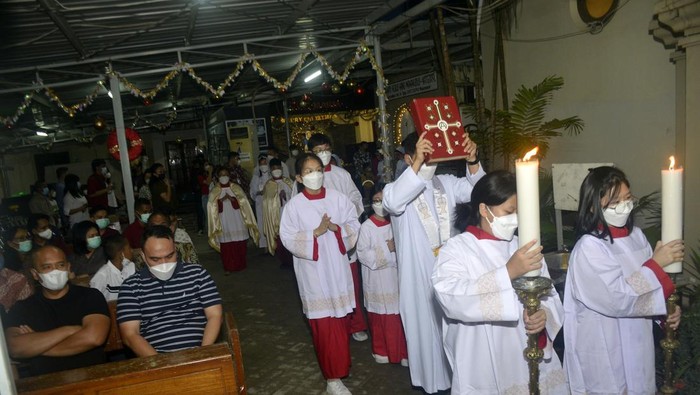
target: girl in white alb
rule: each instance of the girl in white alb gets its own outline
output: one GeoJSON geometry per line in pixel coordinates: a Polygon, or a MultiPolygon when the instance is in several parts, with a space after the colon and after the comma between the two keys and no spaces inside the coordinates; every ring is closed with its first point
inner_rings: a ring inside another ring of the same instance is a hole
{"type": "Polygon", "coordinates": [[[374,359],[378,363],[400,363],[404,366],[408,366],[406,341],[399,313],[398,271],[394,241],[389,218],[382,205],[382,191],[372,197],[372,206],[374,213],[362,224],[357,245],[357,251],[362,267],[362,276],[365,306],[367,310],[372,338],[372,350],[374,359]]]}
{"type": "Polygon", "coordinates": [[[446,353],[453,372],[451,393],[455,395],[466,394],[527,394],[529,379],[528,363],[522,352],[527,346],[527,334],[539,334],[539,346],[544,350],[544,358],[540,365],[539,388],[542,394],[564,394],[568,392],[564,373],[559,359],[553,349],[553,341],[561,328],[563,316],[562,305],[557,292],[552,288],[542,299],[541,309],[529,317],[512,286],[512,280],[534,270],[540,270],[540,276],[550,277],[539,247],[529,251],[534,245],[534,240],[520,248],[514,233],[517,227],[516,177],[505,171],[496,171],[486,175],[477,182],[471,195],[467,217],[468,226],[465,232],[450,239],[440,250],[432,278],[435,294],[447,317],[443,327],[443,340],[446,353]]]}

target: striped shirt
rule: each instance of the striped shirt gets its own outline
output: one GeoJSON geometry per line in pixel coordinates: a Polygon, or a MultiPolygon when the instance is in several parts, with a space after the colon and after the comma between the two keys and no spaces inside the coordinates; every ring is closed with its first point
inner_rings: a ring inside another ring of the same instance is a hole
{"type": "Polygon", "coordinates": [[[207,321],[204,309],[222,303],[217,288],[208,272],[201,265],[178,263],[173,275],[168,281],[162,281],[154,277],[146,267],[135,273],[122,284],[117,303],[117,322],[122,323],[135,320],[140,321],[140,334],[158,352],[172,352],[200,346],[207,321]]]}

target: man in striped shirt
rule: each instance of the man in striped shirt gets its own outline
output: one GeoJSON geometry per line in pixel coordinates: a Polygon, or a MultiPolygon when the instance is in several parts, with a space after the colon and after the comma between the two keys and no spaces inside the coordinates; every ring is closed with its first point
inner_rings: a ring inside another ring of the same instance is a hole
{"type": "Polygon", "coordinates": [[[140,357],[154,355],[160,352],[172,352],[190,348],[212,344],[217,340],[222,320],[222,302],[215,284],[206,270],[200,265],[184,264],[178,261],[172,231],[166,226],[154,226],[146,228],[143,237],[143,248],[142,253],[146,266],[127,279],[121,286],[117,304],[117,319],[122,337],[126,345],[140,357]]]}

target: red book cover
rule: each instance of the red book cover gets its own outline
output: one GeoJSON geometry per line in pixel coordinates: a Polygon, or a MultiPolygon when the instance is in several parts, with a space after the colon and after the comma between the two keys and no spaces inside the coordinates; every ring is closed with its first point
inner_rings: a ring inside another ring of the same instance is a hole
{"type": "Polygon", "coordinates": [[[462,146],[466,136],[462,124],[458,106],[454,97],[446,96],[444,97],[416,98],[411,101],[411,113],[416,129],[416,133],[421,134],[427,131],[426,138],[431,141],[434,151],[427,160],[429,163],[468,158],[462,146]]]}

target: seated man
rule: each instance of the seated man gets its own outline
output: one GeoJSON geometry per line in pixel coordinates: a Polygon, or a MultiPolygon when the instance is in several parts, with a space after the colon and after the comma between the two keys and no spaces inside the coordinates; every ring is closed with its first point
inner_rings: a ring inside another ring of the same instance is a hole
{"type": "Polygon", "coordinates": [[[50,217],[45,214],[31,214],[28,219],[27,228],[31,234],[33,249],[37,249],[46,245],[53,245],[58,247],[66,253],[68,253],[66,245],[62,235],[58,229],[50,225],[50,217]]]}
{"type": "Polygon", "coordinates": [[[32,253],[32,275],[42,286],[42,290],[27,299],[16,303],[9,313],[5,332],[9,353],[13,358],[28,359],[31,375],[36,375],[88,366],[105,362],[103,347],[110,329],[110,317],[107,304],[101,293],[94,289],[71,285],[68,281],[70,266],[63,251],[57,247],[48,245],[38,249],[32,253]]]}
{"type": "Polygon", "coordinates": [[[146,266],[127,279],[121,286],[117,304],[117,319],[123,341],[139,357],[154,355],[159,352],[170,352],[213,344],[217,339],[222,321],[222,303],[215,284],[206,270],[201,265],[185,265],[178,260],[171,230],[165,226],[151,226],[144,231],[142,253],[146,266]]]}
{"type": "Polygon", "coordinates": [[[142,236],[147,223],[152,211],[152,206],[150,201],[146,199],[140,198],[134,202],[135,217],[136,215],[134,222],[129,225],[124,232],[124,236],[127,238],[132,249],[136,249],[140,250],[142,236]]]}
{"type": "Polygon", "coordinates": [[[177,226],[179,221],[177,215],[168,207],[156,208],[149,218],[147,225],[150,226],[161,225],[169,227],[173,233],[178,258],[185,263],[193,263],[198,264],[200,263],[192,240],[186,230],[177,226]]]}
{"type": "Polygon", "coordinates": [[[103,206],[94,206],[89,209],[90,220],[95,223],[96,223],[99,229],[99,233],[102,240],[104,240],[110,237],[121,234],[118,231],[110,227],[111,221],[108,215],[108,208],[103,206]]]}

